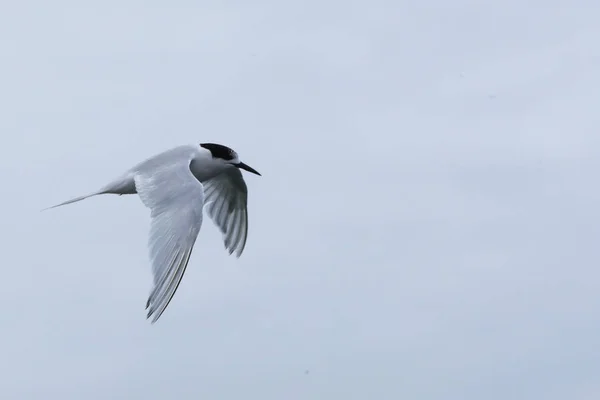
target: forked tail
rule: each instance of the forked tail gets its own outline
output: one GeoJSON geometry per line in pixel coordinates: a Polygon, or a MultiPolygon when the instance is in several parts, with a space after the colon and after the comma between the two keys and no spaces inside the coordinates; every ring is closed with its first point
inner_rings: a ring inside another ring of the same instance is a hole
{"type": "Polygon", "coordinates": [[[104,194],[116,194],[120,195],[127,194],[132,194],[137,193],[135,185],[134,177],[132,173],[128,172],[117,179],[102,187],[95,192],[82,196],[77,197],[66,201],[56,205],[44,209],[40,211],[42,211],[54,208],[73,203],[86,199],[93,196],[104,194]]]}
{"type": "Polygon", "coordinates": [[[105,193],[106,192],[100,191],[102,192],[97,192],[82,196],[77,197],[55,205],[43,209],[40,211],[43,211],[51,209],[65,205],[81,201],[90,197],[98,195],[105,193]]]}

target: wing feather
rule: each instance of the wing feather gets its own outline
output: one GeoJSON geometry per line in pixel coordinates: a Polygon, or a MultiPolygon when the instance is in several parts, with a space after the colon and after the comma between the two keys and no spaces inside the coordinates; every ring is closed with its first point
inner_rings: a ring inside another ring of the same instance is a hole
{"type": "Polygon", "coordinates": [[[157,321],[170,303],[184,275],[198,234],[201,228],[204,199],[203,185],[195,178],[190,169],[190,165],[195,153],[189,148],[182,146],[137,166],[134,179],[137,191],[142,201],[151,211],[151,224],[148,242],[154,285],[146,304],[148,311],[147,317],[152,319],[152,323],[157,321]]]}
{"type": "Polygon", "coordinates": [[[236,168],[229,168],[222,173],[211,179],[204,182],[204,190],[206,201],[206,210],[208,214],[213,221],[219,228],[223,235],[223,239],[225,247],[231,254],[235,252],[237,257],[241,256],[246,244],[248,229],[247,199],[248,195],[247,187],[240,170],[236,168]]]}

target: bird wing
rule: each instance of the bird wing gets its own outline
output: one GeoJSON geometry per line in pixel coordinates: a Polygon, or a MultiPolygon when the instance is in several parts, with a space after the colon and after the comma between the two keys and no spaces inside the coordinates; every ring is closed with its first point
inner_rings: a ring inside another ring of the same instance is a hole
{"type": "Polygon", "coordinates": [[[247,187],[241,172],[238,168],[228,168],[225,171],[213,178],[204,182],[204,190],[206,201],[205,209],[212,220],[218,226],[222,233],[225,247],[231,255],[235,251],[238,258],[241,255],[244,249],[246,242],[248,230],[248,224],[247,201],[248,194],[247,187]]]}
{"type": "Polygon", "coordinates": [[[153,317],[152,324],[158,320],[173,297],[184,274],[195,242],[201,227],[203,216],[204,193],[202,184],[193,176],[189,166],[195,154],[188,148],[180,148],[175,151],[163,154],[140,165],[136,169],[134,178],[137,191],[142,201],[151,211],[151,224],[148,243],[153,274],[154,286],[149,296],[146,306],[148,310],[147,318],[153,317]]]}

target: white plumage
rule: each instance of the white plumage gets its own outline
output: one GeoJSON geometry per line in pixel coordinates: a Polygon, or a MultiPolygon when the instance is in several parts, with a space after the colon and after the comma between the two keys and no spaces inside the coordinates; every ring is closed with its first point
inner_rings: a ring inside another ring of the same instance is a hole
{"type": "Polygon", "coordinates": [[[72,199],[51,207],[53,208],[72,203],[100,194],[138,194],[144,205],[151,210],[151,224],[148,242],[154,282],[146,307],[153,323],[159,319],[173,297],[184,274],[203,220],[203,208],[221,231],[226,249],[239,257],[245,248],[248,232],[247,187],[240,170],[244,169],[258,175],[258,172],[240,161],[237,153],[225,146],[211,143],[205,143],[198,145],[184,145],[163,152],[136,165],[120,177],[94,193],[72,199]]]}

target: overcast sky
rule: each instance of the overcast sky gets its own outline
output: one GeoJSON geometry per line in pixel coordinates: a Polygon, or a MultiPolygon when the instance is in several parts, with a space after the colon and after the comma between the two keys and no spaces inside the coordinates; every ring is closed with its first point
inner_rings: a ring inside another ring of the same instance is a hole
{"type": "Polygon", "coordinates": [[[3,185],[2,325],[0,331],[0,391],[4,399],[99,399],[423,400],[595,400],[600,398],[600,191],[598,181],[600,146],[600,4],[596,1],[375,0],[371,1],[94,1],[6,1],[0,13],[0,179],[3,185]],[[103,196],[40,214],[40,209],[98,188],[146,157],[184,143],[217,142],[230,146],[264,176],[245,175],[249,190],[250,233],[243,257],[228,256],[217,228],[206,218],[182,284],[163,317],[153,326],[145,318],[144,306],[152,285],[146,245],[150,215],[137,196],[103,196]]]}

